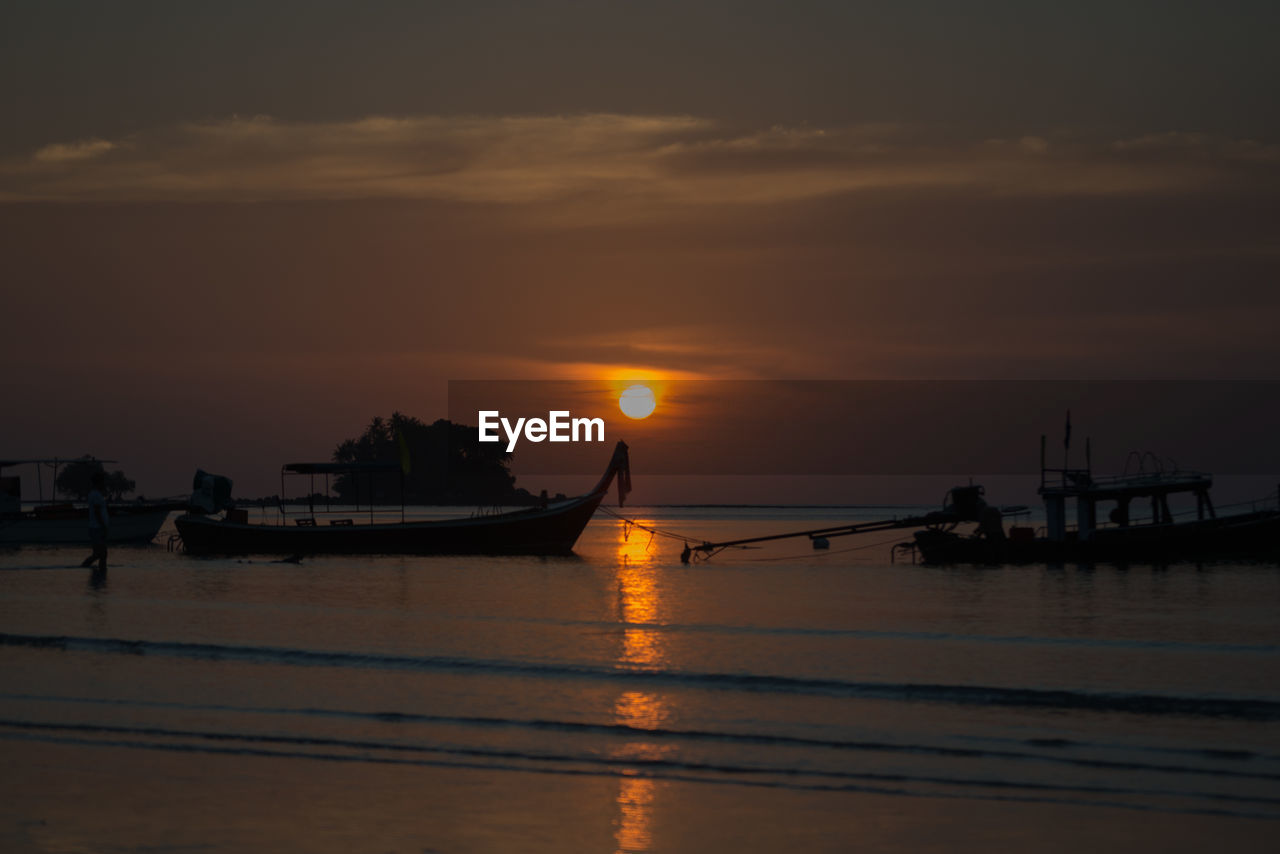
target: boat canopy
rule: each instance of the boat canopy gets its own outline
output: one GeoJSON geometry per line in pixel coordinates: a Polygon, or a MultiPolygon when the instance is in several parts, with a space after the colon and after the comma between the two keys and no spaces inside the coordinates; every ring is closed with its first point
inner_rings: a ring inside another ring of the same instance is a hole
{"type": "MultiPolygon", "coordinates": [[[[353,462],[298,462],[284,464],[281,468],[281,497],[285,494],[285,475],[296,475],[311,476],[311,487],[308,496],[308,508],[312,519],[315,514],[315,475],[325,476],[325,502],[328,507],[328,479],[330,475],[351,475],[358,484],[359,475],[365,475],[370,485],[370,497],[369,506],[372,523],[375,501],[372,485],[376,475],[393,473],[399,476],[401,520],[404,520],[404,485],[405,470],[399,462],[383,461],[357,461],[353,462]]],[[[356,501],[357,508],[360,503],[357,488],[356,501]]]]}

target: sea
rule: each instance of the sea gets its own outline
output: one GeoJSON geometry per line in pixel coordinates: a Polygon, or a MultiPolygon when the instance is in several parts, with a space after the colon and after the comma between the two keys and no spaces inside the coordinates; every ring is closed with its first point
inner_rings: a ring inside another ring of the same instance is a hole
{"type": "Polygon", "coordinates": [[[1280,564],[1273,562],[930,567],[891,547],[911,537],[894,531],[834,539],[821,551],[802,538],[728,550],[684,565],[681,539],[718,541],[908,514],[909,508],[630,508],[596,514],[571,557],[313,557],[286,564],[267,557],[199,559],[161,545],[112,549],[105,578],[79,567],[89,548],[25,548],[0,551],[0,850],[8,852],[706,852],[1275,851],[1280,832],[1280,564]]]}

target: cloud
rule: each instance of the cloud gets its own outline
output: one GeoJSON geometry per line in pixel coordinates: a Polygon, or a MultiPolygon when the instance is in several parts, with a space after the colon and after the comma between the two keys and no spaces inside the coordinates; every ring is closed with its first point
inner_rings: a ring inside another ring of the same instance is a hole
{"type": "Polygon", "coordinates": [[[590,365],[594,376],[619,374],[637,366],[644,366],[665,376],[690,379],[731,378],[766,376],[812,376],[818,367],[808,355],[768,340],[759,334],[747,334],[712,323],[674,322],[663,326],[557,336],[537,343],[534,350],[549,365],[590,365]]]}
{"type": "Polygon", "coordinates": [[[55,143],[44,146],[34,153],[33,159],[36,163],[49,164],[63,163],[93,159],[109,152],[116,148],[116,144],[106,140],[98,139],[91,139],[70,143],[55,143]]]}
{"type": "Polygon", "coordinates": [[[882,189],[958,189],[990,195],[1101,196],[1195,191],[1228,187],[1277,189],[1280,146],[1179,132],[1099,143],[1031,136],[940,144],[918,130],[884,123],[835,128],[788,126],[736,128],[693,116],[587,114],[570,116],[377,117],[325,123],[287,121],[264,116],[236,117],[137,132],[126,139],[47,144],[28,157],[0,161],[0,201],[246,201],[391,198],[510,205],[553,202],[598,210],[602,201],[631,215],[682,206],[770,204],[882,189]]]}
{"type": "Polygon", "coordinates": [[[694,118],[596,114],[576,117],[467,117],[371,118],[337,123],[299,123],[258,116],[186,124],[138,133],[109,160],[89,162],[91,155],[118,147],[106,141],[46,146],[32,157],[0,164],[4,200],[247,201],[307,199],[422,198],[488,203],[520,203],[566,197],[604,187],[615,189],[654,178],[651,154],[674,138],[698,134],[708,123],[694,118]]]}

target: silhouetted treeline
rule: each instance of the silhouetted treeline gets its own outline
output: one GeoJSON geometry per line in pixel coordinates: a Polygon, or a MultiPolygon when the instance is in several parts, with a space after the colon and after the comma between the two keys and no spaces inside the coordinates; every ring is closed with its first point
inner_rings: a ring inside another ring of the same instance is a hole
{"type": "MultiPolygon", "coordinates": [[[[339,463],[366,462],[395,462],[403,467],[404,499],[407,503],[476,505],[532,504],[536,499],[525,490],[516,488],[508,467],[511,454],[505,451],[501,443],[478,443],[476,428],[441,419],[429,425],[395,411],[390,418],[375,417],[361,436],[343,441],[335,450],[332,459],[339,463]]],[[[343,502],[399,502],[401,475],[393,473],[342,475],[335,479],[333,488],[343,502]]]]}
{"type": "Polygon", "coordinates": [[[122,501],[125,495],[134,492],[136,485],[135,481],[126,477],[122,469],[107,473],[101,461],[89,458],[69,461],[58,475],[54,485],[58,491],[77,500],[86,500],[92,488],[92,476],[99,471],[105,475],[105,489],[106,497],[113,501],[122,501]]]}

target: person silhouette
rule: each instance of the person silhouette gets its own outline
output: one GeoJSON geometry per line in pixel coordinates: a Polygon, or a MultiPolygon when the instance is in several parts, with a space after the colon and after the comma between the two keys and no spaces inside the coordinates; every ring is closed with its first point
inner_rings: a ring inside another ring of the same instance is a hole
{"type": "Polygon", "coordinates": [[[105,494],[105,475],[101,470],[91,476],[91,490],[88,497],[89,513],[89,537],[93,550],[92,554],[83,561],[81,566],[87,568],[97,562],[98,566],[97,573],[104,573],[107,568],[107,543],[109,531],[109,519],[105,494]]]}

